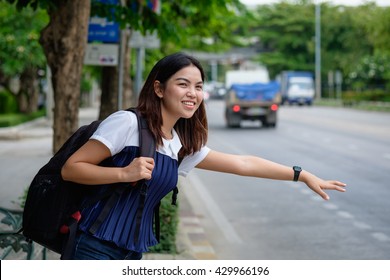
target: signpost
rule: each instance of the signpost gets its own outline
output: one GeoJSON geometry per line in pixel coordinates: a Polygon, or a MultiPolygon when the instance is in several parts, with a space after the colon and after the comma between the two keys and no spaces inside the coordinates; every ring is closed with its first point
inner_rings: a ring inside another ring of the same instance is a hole
{"type": "MultiPolygon", "coordinates": [[[[110,21],[106,18],[102,18],[94,16],[90,18],[88,33],[88,43],[85,56],[84,63],[88,65],[109,66],[118,66],[119,79],[118,94],[118,109],[121,109],[122,105],[123,74],[124,54],[125,44],[130,44],[130,46],[136,50],[137,57],[136,74],[134,86],[134,90],[136,94],[140,91],[142,84],[143,61],[145,48],[160,48],[160,41],[156,32],[148,34],[144,36],[138,31],[133,31],[129,42],[124,42],[121,29],[118,23],[110,21]]],[[[148,0],[147,5],[151,10],[157,13],[160,13],[160,0],[148,0]]],[[[103,3],[117,5],[123,4],[123,1],[115,0],[94,0],[103,3]]]]}
{"type": "Polygon", "coordinates": [[[84,60],[84,64],[88,65],[109,66],[114,66],[118,65],[119,57],[119,48],[118,44],[92,44],[92,43],[87,45],[86,52],[84,60]]]}
{"type": "MultiPolygon", "coordinates": [[[[119,58],[118,56],[119,54],[118,45],[120,41],[120,27],[118,23],[110,21],[106,18],[96,17],[98,16],[94,16],[90,18],[88,30],[88,43],[86,51],[84,63],[88,65],[114,66],[118,65],[119,58]]],[[[103,3],[118,5],[118,0],[96,0],[103,3]]]]}

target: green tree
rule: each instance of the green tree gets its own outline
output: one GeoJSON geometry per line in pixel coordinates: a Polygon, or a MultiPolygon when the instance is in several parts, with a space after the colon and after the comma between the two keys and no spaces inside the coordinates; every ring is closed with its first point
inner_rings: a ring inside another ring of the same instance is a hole
{"type": "Polygon", "coordinates": [[[387,89],[390,89],[390,51],[389,47],[390,43],[390,31],[388,27],[390,26],[390,7],[378,7],[374,5],[366,5],[360,8],[360,14],[363,18],[364,22],[360,22],[359,28],[364,29],[367,35],[367,40],[372,47],[370,52],[366,52],[357,62],[357,67],[349,72],[348,77],[352,84],[356,86],[356,84],[365,85],[371,87],[381,87],[385,85],[387,89]]]}
{"type": "Polygon", "coordinates": [[[365,15],[365,18],[363,18],[360,27],[366,29],[368,39],[374,48],[375,52],[381,52],[389,54],[390,52],[390,28],[389,30],[390,22],[390,7],[378,7],[374,5],[367,5],[361,7],[361,11],[360,15],[365,15]],[[369,11],[369,13],[366,12],[369,11]]]}
{"type": "Polygon", "coordinates": [[[54,97],[53,148],[55,153],[71,134],[75,131],[78,126],[78,117],[81,74],[86,43],[90,6],[90,0],[81,0],[77,1],[67,0],[62,1],[52,0],[6,0],[11,3],[16,3],[19,10],[27,7],[31,7],[35,9],[39,6],[46,10],[50,20],[46,26],[41,30],[39,42],[43,48],[48,65],[51,71],[52,82],[54,97]]]}
{"type": "MultiPolygon", "coordinates": [[[[27,6],[35,7],[40,6],[46,10],[50,18],[49,24],[42,30],[40,40],[52,73],[52,80],[55,104],[54,109],[54,122],[53,151],[57,151],[70,135],[78,126],[78,115],[80,88],[80,81],[87,37],[87,33],[91,4],[90,0],[81,0],[77,1],[67,0],[62,1],[54,0],[6,0],[15,4],[21,9],[27,6]]],[[[243,7],[238,0],[191,1],[187,0],[173,1],[162,1],[162,10],[160,15],[153,12],[148,6],[147,1],[128,0],[124,2],[125,6],[117,5],[109,5],[102,3],[94,2],[92,14],[111,17],[119,22],[123,28],[129,26],[134,30],[139,30],[143,32],[156,30],[163,41],[179,42],[183,47],[196,32],[201,37],[208,36],[214,32],[217,34],[228,27],[223,24],[223,15],[234,12],[235,7],[243,7]],[[213,31],[211,27],[218,28],[213,31]],[[215,19],[218,14],[218,20],[215,19]]],[[[107,74],[102,79],[116,80],[111,78],[116,75],[114,70],[114,74],[107,74]]],[[[129,67],[130,62],[125,63],[129,67]]],[[[112,93],[116,91],[108,90],[112,93]]]]}
{"type": "Polygon", "coordinates": [[[259,38],[260,45],[262,52],[259,57],[260,62],[268,67],[271,77],[275,77],[279,73],[284,70],[307,70],[314,71],[314,6],[307,1],[301,0],[294,4],[283,2],[272,5],[263,5],[258,7],[256,11],[256,18],[257,26],[254,26],[253,31],[259,38]]]}
{"type": "Polygon", "coordinates": [[[45,67],[45,57],[39,42],[39,32],[47,22],[48,18],[42,10],[34,10],[30,8],[24,10],[19,14],[16,10],[16,6],[0,1],[0,84],[15,96],[18,101],[19,112],[31,113],[37,110],[38,106],[39,84],[39,70],[45,67]],[[17,79],[19,86],[15,88],[11,86],[11,81],[17,79]]]}
{"type": "Polygon", "coordinates": [[[344,77],[344,85],[349,86],[350,82],[348,78],[349,73],[354,72],[357,67],[358,61],[365,55],[372,53],[373,47],[367,39],[368,34],[366,29],[363,27],[370,19],[366,16],[370,13],[368,9],[362,9],[358,7],[328,6],[323,4],[322,11],[322,42],[321,49],[323,76],[326,76],[329,71],[340,70],[344,77]]]}

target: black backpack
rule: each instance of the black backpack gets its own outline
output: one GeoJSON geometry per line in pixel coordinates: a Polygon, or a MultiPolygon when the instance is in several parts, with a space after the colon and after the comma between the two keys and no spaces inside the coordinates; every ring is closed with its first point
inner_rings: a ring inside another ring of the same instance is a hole
{"type": "MultiPolygon", "coordinates": [[[[38,172],[34,177],[29,187],[23,213],[23,222],[21,232],[29,241],[33,241],[61,255],[61,259],[68,259],[72,256],[77,229],[77,224],[81,217],[79,210],[92,205],[102,199],[107,198],[105,206],[93,225],[89,228],[91,233],[96,232],[123,191],[128,188],[130,183],[118,183],[113,187],[108,188],[105,192],[96,194],[96,186],[87,186],[63,180],[61,176],[61,168],[69,157],[84,144],[88,141],[99,125],[102,120],[96,120],[90,124],[80,127],[63,145],[59,150],[38,172]],[[85,196],[92,197],[86,200],[85,196]]],[[[140,156],[153,157],[156,149],[155,143],[145,120],[136,109],[130,108],[137,116],[139,130],[140,156]]],[[[138,237],[140,224],[147,188],[146,184],[143,179],[137,183],[136,187],[141,188],[140,205],[137,211],[136,239],[138,237]]],[[[160,234],[158,208],[158,204],[155,210],[155,230],[158,240],[160,234]]],[[[111,157],[100,164],[104,166],[112,166],[111,157]]],[[[176,186],[173,193],[172,204],[176,204],[175,202],[178,190],[176,186]]]]}

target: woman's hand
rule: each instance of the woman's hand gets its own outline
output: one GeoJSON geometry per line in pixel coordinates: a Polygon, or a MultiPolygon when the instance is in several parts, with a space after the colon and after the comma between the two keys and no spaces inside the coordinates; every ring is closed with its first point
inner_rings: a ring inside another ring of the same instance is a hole
{"type": "Polygon", "coordinates": [[[343,192],[347,191],[345,190],[346,184],[339,181],[331,180],[326,181],[321,179],[310,173],[304,170],[303,170],[300,175],[300,181],[304,182],[308,187],[321,196],[324,200],[329,200],[329,196],[323,191],[326,190],[334,190],[342,192],[343,192]]]}
{"type": "Polygon", "coordinates": [[[138,157],[140,158],[135,158],[129,165],[123,168],[123,173],[121,181],[126,182],[136,182],[143,179],[148,180],[152,178],[152,172],[154,168],[154,159],[149,157],[138,157]]]}

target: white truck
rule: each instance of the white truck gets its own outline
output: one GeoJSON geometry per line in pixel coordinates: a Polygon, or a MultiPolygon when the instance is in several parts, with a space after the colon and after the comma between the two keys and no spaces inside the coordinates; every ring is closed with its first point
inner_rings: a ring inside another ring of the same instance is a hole
{"type": "Polygon", "coordinates": [[[290,104],[294,104],[305,105],[303,104],[311,105],[315,96],[314,76],[312,72],[302,71],[284,71],[278,76],[277,80],[279,80],[281,88],[281,97],[282,99],[281,104],[287,103],[290,104]]]}

